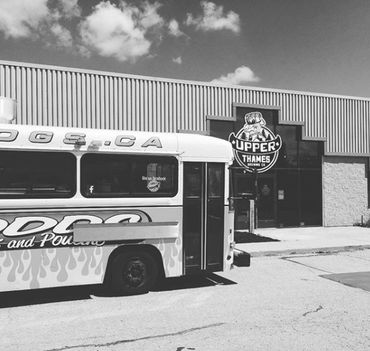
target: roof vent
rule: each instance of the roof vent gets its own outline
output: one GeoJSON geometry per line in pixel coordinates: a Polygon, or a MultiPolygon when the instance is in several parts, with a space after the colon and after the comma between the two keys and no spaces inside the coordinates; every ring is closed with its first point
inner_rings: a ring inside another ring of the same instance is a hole
{"type": "Polygon", "coordinates": [[[0,96],[0,123],[11,123],[15,120],[16,116],[16,111],[17,111],[16,107],[17,105],[16,100],[9,98],[0,96]]]}

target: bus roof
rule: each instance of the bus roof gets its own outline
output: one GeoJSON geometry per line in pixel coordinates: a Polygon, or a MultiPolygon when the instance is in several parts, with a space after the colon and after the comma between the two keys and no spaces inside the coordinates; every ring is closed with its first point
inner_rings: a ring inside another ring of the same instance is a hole
{"type": "Polygon", "coordinates": [[[230,143],[218,138],[196,134],[143,132],[99,129],[57,127],[30,125],[0,124],[0,149],[59,151],[66,151],[78,153],[91,152],[99,152],[126,153],[156,155],[177,155],[183,160],[231,162],[233,158],[232,149],[230,143]]]}

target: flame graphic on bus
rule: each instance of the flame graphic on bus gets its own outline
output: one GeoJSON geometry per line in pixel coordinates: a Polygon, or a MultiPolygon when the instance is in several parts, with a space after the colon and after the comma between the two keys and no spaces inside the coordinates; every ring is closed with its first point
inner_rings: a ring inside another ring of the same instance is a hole
{"type": "Polygon", "coordinates": [[[109,256],[116,246],[104,246],[104,241],[96,242],[73,243],[73,229],[70,228],[73,221],[85,220],[88,216],[91,222],[104,223],[117,222],[147,222],[151,219],[146,213],[136,210],[123,210],[119,211],[92,211],[89,216],[78,212],[55,213],[48,213],[48,216],[35,214],[25,213],[21,216],[7,215],[2,215],[1,222],[5,227],[0,235],[0,291],[69,285],[101,283],[103,280],[109,256]],[[53,221],[57,225],[53,228],[43,231],[36,227],[26,228],[25,224],[36,222],[41,224],[53,221]],[[43,238],[50,238],[44,246],[40,246],[43,238]],[[32,243],[31,247],[19,245],[26,242],[32,243]],[[56,229],[66,223],[60,234],[56,229]],[[51,239],[55,237],[60,240],[54,245],[51,239]],[[50,246],[45,245],[50,242],[50,246]]]}
{"type": "MultiPolygon", "coordinates": [[[[0,250],[0,291],[54,287],[72,285],[97,284],[103,282],[108,262],[109,257],[116,248],[124,243],[117,243],[106,245],[92,245],[86,242],[81,246],[64,246],[24,249],[0,250]]],[[[163,266],[166,276],[177,276],[181,274],[182,270],[182,238],[180,235],[175,241],[152,239],[143,240],[141,244],[151,245],[157,248],[162,256],[163,262],[163,266]]],[[[135,211],[135,215],[141,214],[140,220],[147,222],[151,220],[149,216],[143,212],[139,211],[135,211]]],[[[105,213],[103,218],[111,218],[112,213],[105,213]]],[[[6,219],[12,224],[12,220],[6,219]]]]}
{"type": "Polygon", "coordinates": [[[57,286],[69,279],[71,274],[76,275],[76,277],[89,277],[90,281],[94,275],[99,283],[104,274],[106,265],[109,255],[113,247],[92,247],[60,248],[56,249],[52,248],[41,250],[28,250],[0,251],[0,275],[6,274],[8,283],[19,281],[23,287],[22,281],[30,283],[27,286],[32,289],[47,286],[57,286]],[[42,284],[42,280],[47,278],[47,285],[42,284]]]}

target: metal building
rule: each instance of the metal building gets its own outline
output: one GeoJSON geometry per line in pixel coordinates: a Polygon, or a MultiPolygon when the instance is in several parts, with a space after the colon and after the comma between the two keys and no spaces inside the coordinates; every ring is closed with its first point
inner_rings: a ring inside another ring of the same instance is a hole
{"type": "MultiPolygon", "coordinates": [[[[256,123],[262,115],[263,124],[272,134],[281,136],[282,144],[273,166],[257,175],[239,164],[235,164],[233,179],[236,193],[255,193],[258,199],[259,226],[337,225],[354,225],[369,220],[370,103],[370,99],[332,95],[236,86],[223,86],[206,83],[137,76],[107,72],[93,71],[24,63],[0,61],[0,95],[17,100],[17,114],[16,123],[23,124],[171,132],[185,131],[205,133],[227,139],[233,133],[248,141],[243,128],[247,125],[247,116],[253,116],[248,123],[256,123]]],[[[245,220],[245,209],[241,200],[237,210],[236,226],[242,227],[245,220]]]]}

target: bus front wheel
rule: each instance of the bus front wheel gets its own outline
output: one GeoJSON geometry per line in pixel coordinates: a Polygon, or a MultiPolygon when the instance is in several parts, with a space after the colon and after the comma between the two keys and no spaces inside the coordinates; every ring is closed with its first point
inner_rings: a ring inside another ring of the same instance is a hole
{"type": "Polygon", "coordinates": [[[132,295],[146,293],[152,288],[156,281],[158,276],[158,266],[156,260],[149,253],[142,251],[134,251],[130,252],[121,252],[114,257],[110,268],[110,284],[114,293],[121,295],[132,295]]]}

